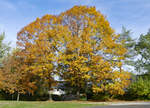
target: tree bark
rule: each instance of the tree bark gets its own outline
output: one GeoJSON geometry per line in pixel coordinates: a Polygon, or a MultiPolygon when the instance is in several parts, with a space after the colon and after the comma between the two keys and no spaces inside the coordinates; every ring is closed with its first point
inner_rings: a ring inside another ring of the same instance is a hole
{"type": "Polygon", "coordinates": [[[49,78],[49,101],[50,101],[54,100],[52,99],[51,86],[51,81],[50,83],[51,80],[49,78]]]}
{"type": "Polygon", "coordinates": [[[17,97],[17,101],[19,101],[20,95],[20,93],[18,93],[17,97]]]}
{"type": "Polygon", "coordinates": [[[52,101],[52,95],[49,91],[49,101],[52,101]]]}
{"type": "Polygon", "coordinates": [[[12,101],[13,99],[13,93],[12,95],[12,101]]]}
{"type": "Polygon", "coordinates": [[[79,101],[80,97],[80,90],[78,90],[76,94],[79,101]]]}

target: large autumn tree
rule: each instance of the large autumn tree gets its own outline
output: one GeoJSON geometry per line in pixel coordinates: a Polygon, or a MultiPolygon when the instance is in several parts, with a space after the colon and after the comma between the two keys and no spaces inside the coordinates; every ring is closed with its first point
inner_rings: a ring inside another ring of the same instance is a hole
{"type": "Polygon", "coordinates": [[[54,76],[59,75],[64,81],[68,82],[73,86],[77,88],[76,93],[79,95],[82,88],[86,87],[87,84],[92,84],[92,88],[94,92],[108,92],[112,94],[124,94],[124,88],[128,85],[129,81],[129,74],[119,67],[123,66],[121,61],[125,59],[126,50],[121,43],[117,41],[119,35],[115,34],[114,30],[111,28],[109,23],[103,15],[93,7],[83,6],[75,6],[69,10],[58,15],[46,15],[39,19],[38,18],[33,22],[22,29],[18,34],[18,46],[22,51],[19,56],[21,56],[28,65],[27,71],[29,71],[35,74],[40,76],[42,81],[43,81],[48,85],[49,89],[52,89],[52,85],[56,83],[54,76]]]}
{"type": "MultiPolygon", "coordinates": [[[[36,21],[35,21],[23,28],[18,34],[18,43],[17,41],[18,47],[21,51],[18,55],[20,57],[21,57],[28,67],[27,67],[26,71],[29,72],[34,73],[32,74],[37,75],[40,77],[40,81],[44,83],[45,88],[48,88],[48,92],[49,91],[53,89],[52,87],[56,85],[56,80],[55,82],[54,77],[56,73],[56,68],[57,62],[56,64],[58,52],[60,49],[61,45],[61,41],[62,41],[60,37],[65,35],[67,32],[64,26],[60,24],[60,19],[53,15],[46,15],[40,19],[38,17],[36,21]]],[[[49,97],[50,99],[51,101],[51,97],[49,97]]]]}
{"type": "Polygon", "coordinates": [[[121,43],[122,42],[118,42],[119,35],[115,34],[114,30],[110,27],[109,23],[103,15],[93,7],[81,6],[75,6],[69,10],[65,12],[60,14],[60,17],[62,21],[62,25],[68,28],[69,29],[68,33],[71,33],[67,36],[67,40],[65,42],[63,49],[60,54],[60,63],[62,67],[63,65],[65,70],[64,70],[62,74],[63,78],[67,81],[69,82],[77,88],[78,88],[77,93],[78,95],[81,89],[87,85],[88,83],[92,83],[92,87],[94,92],[108,92],[112,94],[123,94],[124,92],[123,88],[127,86],[129,82],[129,79],[128,81],[130,75],[122,69],[121,70],[122,65],[122,61],[125,59],[125,55],[127,51],[121,43]]]}

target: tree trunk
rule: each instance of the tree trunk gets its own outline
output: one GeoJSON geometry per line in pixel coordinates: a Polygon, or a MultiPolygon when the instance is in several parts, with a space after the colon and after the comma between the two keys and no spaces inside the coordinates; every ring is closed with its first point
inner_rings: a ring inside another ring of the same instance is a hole
{"type": "Polygon", "coordinates": [[[49,94],[49,101],[52,101],[52,95],[50,91],[49,94]]]}
{"type": "Polygon", "coordinates": [[[50,82],[51,80],[49,78],[49,101],[52,101],[52,97],[51,88],[51,83],[50,82]]]}
{"type": "Polygon", "coordinates": [[[120,74],[122,71],[122,67],[120,65],[120,74]]]}
{"type": "Polygon", "coordinates": [[[13,93],[12,95],[12,101],[13,99],[13,93]]]}
{"type": "Polygon", "coordinates": [[[78,90],[76,94],[79,101],[80,97],[80,90],[78,90]]]}
{"type": "Polygon", "coordinates": [[[20,95],[20,93],[18,93],[17,97],[17,101],[19,101],[20,95]]]}

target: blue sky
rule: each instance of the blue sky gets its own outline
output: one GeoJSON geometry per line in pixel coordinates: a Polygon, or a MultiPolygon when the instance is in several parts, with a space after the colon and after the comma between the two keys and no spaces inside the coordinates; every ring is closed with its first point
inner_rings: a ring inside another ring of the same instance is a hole
{"type": "Polygon", "coordinates": [[[63,11],[67,10],[75,5],[81,5],[96,6],[97,10],[100,10],[107,18],[111,25],[116,31],[118,34],[121,30],[121,27],[124,26],[128,29],[131,29],[133,33],[133,38],[138,38],[140,34],[144,33],[148,32],[147,31],[150,27],[150,0],[0,0],[0,32],[5,31],[6,33],[6,37],[5,42],[11,41],[13,48],[15,45],[17,32],[23,27],[33,21],[38,17],[41,17],[46,14],[58,14],[63,11]]]}

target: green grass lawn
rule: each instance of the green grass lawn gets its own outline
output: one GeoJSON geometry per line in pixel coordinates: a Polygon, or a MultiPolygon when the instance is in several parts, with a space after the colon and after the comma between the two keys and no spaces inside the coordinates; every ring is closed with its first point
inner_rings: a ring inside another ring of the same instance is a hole
{"type": "Polygon", "coordinates": [[[0,108],[84,108],[98,106],[98,105],[91,104],[87,103],[86,105],[86,103],[72,102],[47,102],[49,101],[45,102],[21,102],[11,101],[13,102],[9,101],[0,101],[0,108]]]}

